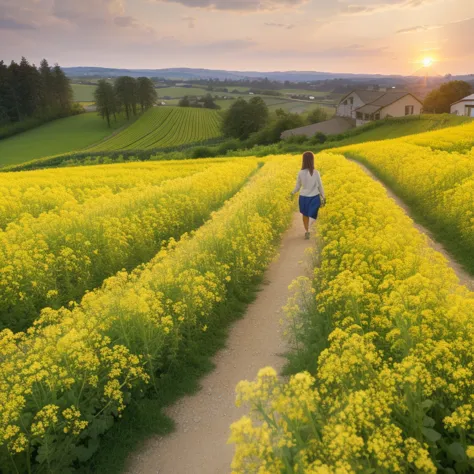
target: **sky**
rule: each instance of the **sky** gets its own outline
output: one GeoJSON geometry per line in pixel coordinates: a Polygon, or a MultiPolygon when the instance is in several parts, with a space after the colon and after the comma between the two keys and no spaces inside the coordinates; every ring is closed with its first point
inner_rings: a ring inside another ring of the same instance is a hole
{"type": "Polygon", "coordinates": [[[7,62],[25,57],[36,64],[45,56],[51,63],[58,63],[62,66],[89,66],[150,69],[182,67],[252,71],[285,71],[290,70],[393,74],[411,74],[420,70],[422,58],[431,57],[436,60],[432,72],[439,74],[461,74],[474,73],[474,0],[0,0],[0,58],[7,62]]]}

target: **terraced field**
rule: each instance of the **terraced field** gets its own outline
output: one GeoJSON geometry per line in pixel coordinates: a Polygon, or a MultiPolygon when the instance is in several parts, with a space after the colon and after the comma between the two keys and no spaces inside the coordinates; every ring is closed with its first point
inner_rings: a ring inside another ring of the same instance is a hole
{"type": "Polygon", "coordinates": [[[139,149],[147,149],[176,146],[188,143],[200,142],[220,136],[220,126],[221,118],[218,112],[210,110],[168,107],[164,108],[155,108],[148,111],[138,120],[124,131],[89,149],[91,151],[105,151],[139,149]]]}

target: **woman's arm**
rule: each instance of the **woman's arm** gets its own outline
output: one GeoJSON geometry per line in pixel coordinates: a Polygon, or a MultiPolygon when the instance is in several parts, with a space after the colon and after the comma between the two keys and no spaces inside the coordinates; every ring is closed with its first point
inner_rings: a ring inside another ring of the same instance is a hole
{"type": "Polygon", "coordinates": [[[321,178],[319,171],[317,177],[318,181],[318,185],[320,192],[321,197],[323,200],[324,202],[326,199],[324,189],[321,178]]]}
{"type": "Polygon", "coordinates": [[[294,189],[291,194],[293,195],[297,193],[300,189],[302,185],[300,173],[298,173],[298,175],[296,185],[294,189]]]}

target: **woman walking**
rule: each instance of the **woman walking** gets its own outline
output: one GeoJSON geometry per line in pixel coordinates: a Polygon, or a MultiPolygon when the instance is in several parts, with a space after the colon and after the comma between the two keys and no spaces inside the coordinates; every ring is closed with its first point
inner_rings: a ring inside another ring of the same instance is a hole
{"type": "Polygon", "coordinates": [[[292,198],[296,193],[300,192],[299,201],[299,207],[300,211],[303,216],[303,220],[305,231],[305,239],[310,239],[310,226],[316,221],[320,207],[325,206],[326,200],[320,174],[314,167],[314,154],[308,151],[303,154],[303,159],[302,168],[298,174],[296,186],[291,194],[292,198]]]}

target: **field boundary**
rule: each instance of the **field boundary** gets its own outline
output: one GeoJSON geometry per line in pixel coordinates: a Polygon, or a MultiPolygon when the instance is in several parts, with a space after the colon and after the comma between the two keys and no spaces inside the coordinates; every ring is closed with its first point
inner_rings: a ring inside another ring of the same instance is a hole
{"type": "Polygon", "coordinates": [[[390,183],[382,177],[376,168],[367,163],[362,162],[348,152],[342,153],[348,161],[355,163],[368,175],[383,186],[387,192],[388,196],[394,200],[414,222],[414,227],[427,236],[428,242],[432,248],[440,253],[448,260],[449,264],[456,274],[461,282],[471,290],[474,291],[474,269],[469,261],[465,261],[463,257],[464,251],[459,246],[459,242],[450,238],[444,233],[434,227],[430,222],[428,218],[424,217],[422,213],[416,209],[416,206],[405,202],[397,191],[396,183],[390,183]]]}

